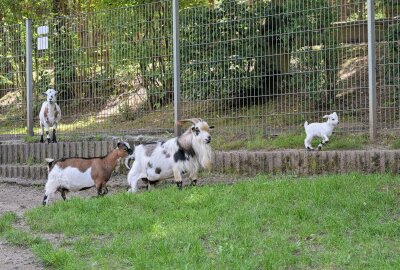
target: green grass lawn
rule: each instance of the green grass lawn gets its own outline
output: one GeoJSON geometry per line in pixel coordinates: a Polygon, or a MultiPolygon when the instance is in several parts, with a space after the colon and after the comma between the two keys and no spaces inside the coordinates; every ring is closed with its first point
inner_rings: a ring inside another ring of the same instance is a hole
{"type": "Polygon", "coordinates": [[[0,234],[14,244],[28,245],[46,265],[59,269],[397,269],[400,264],[400,207],[400,181],[398,177],[387,175],[348,174],[335,176],[322,176],[310,178],[299,178],[258,176],[251,180],[229,185],[211,185],[184,189],[180,191],[172,185],[137,194],[122,193],[97,199],[73,199],[67,202],[59,201],[48,207],[39,207],[25,213],[25,220],[31,228],[31,233],[19,232],[9,225],[15,218],[11,213],[0,218],[0,234]],[[56,247],[37,237],[44,233],[64,234],[65,239],[56,247]]]}

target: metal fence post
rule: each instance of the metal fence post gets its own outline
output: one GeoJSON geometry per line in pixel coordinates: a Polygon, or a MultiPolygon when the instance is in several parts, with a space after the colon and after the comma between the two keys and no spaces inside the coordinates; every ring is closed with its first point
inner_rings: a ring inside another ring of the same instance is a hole
{"type": "Polygon", "coordinates": [[[33,128],[33,84],[32,61],[32,20],[30,19],[26,19],[26,87],[27,109],[27,129],[28,135],[32,136],[34,135],[33,128]]]}
{"type": "Polygon", "coordinates": [[[176,136],[179,136],[181,132],[181,128],[175,123],[181,118],[180,89],[180,57],[179,34],[179,0],[173,0],[172,3],[173,28],[173,67],[174,89],[174,131],[176,136]]]}
{"type": "Polygon", "coordinates": [[[369,95],[369,126],[370,140],[373,141],[376,139],[377,133],[377,122],[376,87],[376,54],[375,23],[375,0],[367,0],[368,28],[368,61],[369,95]]]}

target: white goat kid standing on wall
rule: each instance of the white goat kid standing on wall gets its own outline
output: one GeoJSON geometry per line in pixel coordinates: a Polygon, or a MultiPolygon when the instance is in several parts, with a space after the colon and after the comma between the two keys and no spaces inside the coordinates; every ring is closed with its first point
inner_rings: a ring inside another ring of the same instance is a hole
{"type": "Polygon", "coordinates": [[[314,149],[311,144],[311,142],[314,137],[318,137],[323,138],[321,142],[318,146],[318,150],[321,150],[323,145],[329,142],[329,137],[332,133],[335,126],[336,127],[339,123],[339,118],[336,112],[331,113],[333,114],[323,116],[323,118],[327,118],[327,121],[323,123],[314,123],[308,124],[307,120],[304,124],[304,126],[306,133],[306,137],[304,142],[305,144],[305,148],[308,150],[314,150],[314,149]]]}
{"type": "Polygon", "coordinates": [[[40,142],[44,142],[43,134],[44,132],[44,128],[46,128],[46,134],[47,142],[50,143],[49,126],[53,127],[53,135],[52,142],[57,142],[56,137],[56,131],[57,125],[61,118],[61,112],[60,108],[56,102],[56,97],[57,91],[53,89],[49,89],[44,93],[47,97],[47,101],[43,102],[39,115],[41,131],[41,137],[40,142]]]}

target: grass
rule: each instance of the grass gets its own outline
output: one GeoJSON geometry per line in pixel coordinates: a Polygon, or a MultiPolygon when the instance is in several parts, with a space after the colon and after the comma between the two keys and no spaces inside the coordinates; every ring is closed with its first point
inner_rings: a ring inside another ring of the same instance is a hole
{"type": "MultiPolygon", "coordinates": [[[[16,242],[23,242],[32,247],[37,256],[49,266],[59,269],[253,269],[397,269],[400,262],[400,228],[398,207],[400,200],[400,182],[399,177],[388,175],[345,174],[347,175],[321,176],[313,179],[305,178],[271,178],[267,176],[258,176],[251,180],[231,185],[214,185],[184,189],[180,191],[171,186],[137,194],[122,193],[97,199],[75,199],[65,202],[57,202],[49,207],[39,207],[26,213],[25,218],[34,233],[62,233],[66,238],[55,248],[45,241],[26,236],[18,236],[16,242]]],[[[10,235],[12,230],[5,220],[11,222],[13,217],[0,218],[1,235],[10,235]]]]}
{"type": "Polygon", "coordinates": [[[0,237],[1,237],[7,240],[9,244],[12,244],[17,246],[31,248],[34,253],[47,265],[56,268],[62,268],[67,265],[72,265],[73,264],[77,267],[84,266],[79,262],[72,262],[75,260],[71,256],[71,254],[64,249],[60,248],[54,248],[48,241],[44,240],[37,236],[32,235],[31,233],[16,229],[12,227],[13,222],[14,222],[18,219],[15,213],[7,212],[0,217],[0,237]]]}
{"type": "MultiPolygon", "coordinates": [[[[244,136],[234,136],[228,137],[216,136],[213,142],[213,149],[222,151],[235,150],[264,150],[287,149],[303,149],[304,145],[305,133],[300,131],[297,133],[289,133],[272,137],[266,137],[258,135],[248,138],[244,136]]],[[[330,142],[322,149],[327,150],[345,150],[349,149],[354,150],[359,150],[364,148],[369,145],[369,140],[367,135],[363,134],[333,134],[330,138],[330,142]]],[[[321,139],[315,138],[311,144],[316,148],[319,143],[320,143],[321,139]]]]}

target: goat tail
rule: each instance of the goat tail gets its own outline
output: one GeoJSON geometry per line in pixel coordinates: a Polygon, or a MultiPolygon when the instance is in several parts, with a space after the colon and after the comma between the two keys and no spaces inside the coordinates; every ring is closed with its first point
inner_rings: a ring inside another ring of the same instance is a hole
{"type": "Polygon", "coordinates": [[[308,125],[308,122],[306,121],[305,120],[304,127],[305,129],[308,125]]]}

